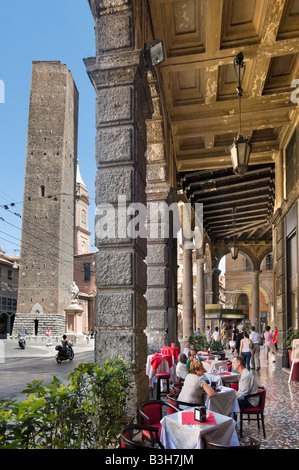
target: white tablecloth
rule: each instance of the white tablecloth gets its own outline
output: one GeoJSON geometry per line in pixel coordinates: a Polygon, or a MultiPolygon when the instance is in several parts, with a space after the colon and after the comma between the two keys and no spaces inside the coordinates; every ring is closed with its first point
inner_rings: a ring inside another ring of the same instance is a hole
{"type": "Polygon", "coordinates": [[[171,368],[169,368],[169,365],[167,359],[163,359],[160,363],[158,367],[154,370],[151,365],[151,360],[153,356],[154,355],[149,355],[148,357],[147,355],[146,373],[149,378],[149,388],[153,388],[155,381],[156,381],[155,374],[159,372],[165,372],[170,373],[170,381],[176,382],[175,366],[173,363],[171,368]]]}
{"type": "Polygon", "coordinates": [[[164,417],[161,421],[161,435],[160,439],[166,450],[167,449],[198,449],[202,448],[201,437],[203,436],[209,441],[224,445],[231,445],[238,446],[239,444],[235,429],[235,422],[232,418],[213,412],[214,417],[216,421],[216,425],[201,424],[201,423],[189,425],[182,424],[182,414],[189,411],[194,411],[194,408],[188,408],[188,409],[164,417]]]}
{"type": "Polygon", "coordinates": [[[228,361],[214,360],[211,361],[209,360],[206,361],[203,361],[204,368],[205,368],[207,372],[213,371],[214,366],[217,371],[218,371],[220,367],[224,367],[224,371],[228,371],[227,362],[228,361]]]}
{"type": "Polygon", "coordinates": [[[212,397],[206,397],[205,404],[206,408],[212,411],[228,416],[233,416],[234,413],[240,412],[238,400],[236,397],[236,391],[228,387],[220,386],[220,392],[217,391],[216,395],[212,397]]]}
{"type": "Polygon", "coordinates": [[[209,373],[205,373],[204,375],[209,381],[211,384],[211,380],[219,385],[219,386],[229,382],[238,382],[241,375],[235,372],[226,372],[223,374],[219,373],[213,374],[209,373]]]}

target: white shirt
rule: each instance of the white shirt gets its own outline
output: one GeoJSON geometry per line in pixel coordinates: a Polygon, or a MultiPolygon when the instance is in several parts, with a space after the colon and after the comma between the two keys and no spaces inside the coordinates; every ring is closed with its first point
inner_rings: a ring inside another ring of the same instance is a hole
{"type": "Polygon", "coordinates": [[[219,336],[220,336],[218,331],[215,331],[212,336],[214,340],[219,341],[219,336]]]}
{"type": "Polygon", "coordinates": [[[210,342],[211,338],[211,330],[206,330],[206,337],[208,342],[210,342]]]}
{"type": "Polygon", "coordinates": [[[187,375],[185,381],[181,391],[178,397],[178,400],[190,403],[202,404],[203,387],[206,383],[203,377],[201,377],[193,373],[187,375]]]}
{"type": "Polygon", "coordinates": [[[241,349],[242,354],[244,351],[244,353],[246,352],[250,352],[251,346],[251,344],[249,338],[246,338],[246,337],[241,340],[242,346],[242,351],[241,349]]]}
{"type": "MultiPolygon", "coordinates": [[[[258,384],[253,374],[245,368],[240,375],[239,383],[239,387],[238,394],[245,395],[253,394],[257,393],[259,389],[258,384]]],[[[252,406],[257,406],[257,405],[259,401],[259,397],[254,397],[249,399],[249,403],[250,402],[252,406]]]]}
{"type": "Polygon", "coordinates": [[[176,369],[177,378],[178,377],[182,379],[185,379],[188,374],[188,372],[186,368],[186,364],[182,363],[183,362],[178,362],[176,369]]]}
{"type": "Polygon", "coordinates": [[[253,344],[260,344],[260,334],[254,331],[250,334],[250,339],[251,339],[253,344]]]}

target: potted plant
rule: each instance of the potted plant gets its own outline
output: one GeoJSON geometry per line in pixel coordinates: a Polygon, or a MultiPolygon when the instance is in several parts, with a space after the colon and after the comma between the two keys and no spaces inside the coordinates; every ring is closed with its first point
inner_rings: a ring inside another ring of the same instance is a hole
{"type": "Polygon", "coordinates": [[[190,349],[192,349],[196,351],[202,351],[206,349],[208,345],[205,335],[201,334],[196,334],[198,335],[191,335],[189,338],[189,343],[190,349]]]}
{"type": "Polygon", "coordinates": [[[215,353],[215,352],[219,355],[221,359],[225,357],[225,353],[223,350],[223,346],[221,342],[213,339],[209,344],[210,349],[215,353]]]}
{"type": "MultiPolygon", "coordinates": [[[[291,356],[292,350],[292,344],[294,339],[299,339],[299,331],[295,332],[292,326],[286,331],[286,336],[284,340],[288,352],[289,360],[289,366],[291,370],[292,364],[291,356]]],[[[299,363],[295,363],[292,374],[292,380],[295,381],[299,381],[299,363]]]]}

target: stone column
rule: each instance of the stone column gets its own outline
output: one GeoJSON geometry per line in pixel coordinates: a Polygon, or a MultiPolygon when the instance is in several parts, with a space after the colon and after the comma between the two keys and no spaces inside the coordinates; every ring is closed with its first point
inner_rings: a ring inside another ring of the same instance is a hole
{"type": "Polygon", "coordinates": [[[183,341],[184,345],[188,343],[189,336],[193,334],[193,251],[194,245],[190,242],[186,241],[182,247],[183,249],[183,341]]]}
{"type": "Polygon", "coordinates": [[[206,269],[205,271],[206,285],[206,289],[205,296],[206,304],[213,304],[213,270],[211,269],[206,269]]]}
{"type": "Polygon", "coordinates": [[[260,302],[259,281],[259,276],[260,272],[259,270],[255,270],[251,272],[252,276],[252,325],[255,326],[257,332],[259,332],[260,328],[259,314],[260,308],[260,302]]]}
{"type": "Polygon", "coordinates": [[[274,225],[273,233],[274,261],[274,288],[276,305],[277,317],[276,323],[278,328],[278,352],[276,358],[276,366],[280,368],[284,367],[288,367],[288,353],[284,342],[287,328],[287,315],[286,311],[287,297],[286,293],[285,256],[285,228],[284,221],[281,217],[281,210],[278,210],[273,221],[274,225]]]}
{"type": "Polygon", "coordinates": [[[196,330],[199,326],[201,332],[204,333],[205,331],[205,289],[204,268],[205,258],[197,258],[196,261],[197,270],[196,285],[196,330]]]}
{"type": "Polygon", "coordinates": [[[96,245],[99,249],[96,259],[96,279],[98,290],[96,301],[96,325],[97,329],[95,355],[96,361],[100,363],[103,357],[116,357],[120,355],[127,361],[135,361],[134,385],[129,398],[129,413],[134,414],[139,403],[148,398],[148,382],[145,371],[147,352],[147,339],[144,331],[146,326],[146,303],[145,296],[147,279],[145,259],[146,255],[146,235],[141,233],[146,221],[139,217],[139,237],[128,230],[135,227],[138,221],[134,222],[136,203],[140,203],[139,207],[146,207],[145,187],[146,183],[146,120],[150,118],[152,113],[151,100],[144,60],[143,50],[134,50],[134,17],[131,3],[124,0],[102,2],[98,0],[91,0],[90,5],[95,21],[96,49],[97,58],[84,59],[87,71],[96,91],[96,161],[98,170],[96,177],[96,197],[97,211],[95,221],[96,245]]]}
{"type": "MultiPolygon", "coordinates": [[[[147,150],[146,154],[147,162],[147,183],[146,187],[147,201],[147,256],[146,260],[147,266],[147,327],[146,331],[149,351],[158,350],[165,345],[174,342],[174,338],[169,338],[169,330],[174,331],[176,325],[168,325],[169,309],[174,307],[172,289],[177,286],[172,286],[173,272],[172,255],[175,249],[172,234],[172,227],[168,215],[169,197],[171,193],[171,187],[167,180],[167,174],[165,132],[162,115],[160,99],[155,78],[150,72],[148,75],[154,111],[151,119],[147,121],[147,150]],[[163,210],[165,210],[165,220],[163,220],[163,210]]],[[[172,315],[175,321],[177,315],[172,315]]]]}
{"type": "Polygon", "coordinates": [[[218,304],[219,302],[219,275],[221,274],[221,270],[214,268],[213,271],[213,302],[214,304],[218,304]]]}

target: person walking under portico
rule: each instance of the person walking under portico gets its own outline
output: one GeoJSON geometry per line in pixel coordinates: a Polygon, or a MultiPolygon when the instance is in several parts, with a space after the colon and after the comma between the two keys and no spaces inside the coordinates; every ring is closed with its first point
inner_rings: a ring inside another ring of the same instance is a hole
{"type": "Polygon", "coordinates": [[[255,326],[252,326],[251,329],[250,339],[251,339],[253,346],[253,353],[251,357],[250,364],[251,369],[256,370],[256,371],[260,370],[260,347],[261,337],[259,333],[255,331],[255,326]]]}
{"type": "Polygon", "coordinates": [[[250,372],[250,360],[253,353],[252,341],[250,339],[247,331],[246,331],[242,334],[244,335],[242,341],[241,339],[240,348],[240,354],[243,358],[244,357],[246,363],[246,367],[250,372]]]}

